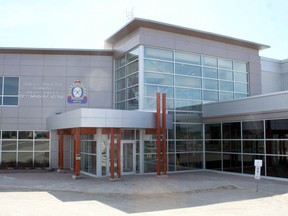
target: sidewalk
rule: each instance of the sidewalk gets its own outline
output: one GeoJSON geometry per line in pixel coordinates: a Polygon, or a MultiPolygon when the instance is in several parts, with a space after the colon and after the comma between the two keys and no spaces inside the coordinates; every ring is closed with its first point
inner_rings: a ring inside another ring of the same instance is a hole
{"type": "Polygon", "coordinates": [[[185,215],[195,213],[197,216],[197,211],[201,211],[201,215],[253,215],[258,214],[262,211],[262,215],[279,215],[280,213],[287,214],[288,208],[288,182],[262,179],[260,181],[256,180],[252,177],[210,172],[198,172],[169,174],[168,177],[158,177],[151,175],[124,176],[121,180],[111,182],[108,177],[98,178],[82,175],[82,179],[72,180],[72,173],[42,172],[6,172],[0,171],[0,215],[38,215],[40,210],[41,215],[95,215],[98,211],[97,215],[127,215],[131,214],[136,215],[185,215]],[[257,183],[259,183],[258,193],[256,191],[257,183]],[[247,210],[246,214],[242,214],[245,209],[247,210]],[[22,210],[18,214],[17,210],[22,210]]]}

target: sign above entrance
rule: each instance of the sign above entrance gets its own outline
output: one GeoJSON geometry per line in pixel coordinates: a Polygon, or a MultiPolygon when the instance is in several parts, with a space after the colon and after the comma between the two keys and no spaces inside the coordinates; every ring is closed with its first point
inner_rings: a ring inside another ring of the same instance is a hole
{"type": "Polygon", "coordinates": [[[87,91],[85,86],[80,80],[76,80],[73,84],[70,85],[69,89],[69,93],[67,98],[67,102],[72,104],[79,103],[83,104],[87,103],[87,91]]]}

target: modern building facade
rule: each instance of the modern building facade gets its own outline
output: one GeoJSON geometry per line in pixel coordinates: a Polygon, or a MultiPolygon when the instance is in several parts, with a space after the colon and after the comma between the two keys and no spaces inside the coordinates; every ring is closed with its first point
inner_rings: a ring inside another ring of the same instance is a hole
{"type": "Polygon", "coordinates": [[[254,159],[263,159],[262,176],[288,178],[288,135],[286,131],[288,127],[287,113],[288,107],[285,103],[288,95],[286,82],[288,69],[288,62],[259,57],[259,51],[270,47],[261,44],[148,20],[134,19],[105,41],[105,50],[33,49],[0,48],[0,110],[1,114],[0,131],[0,153],[1,168],[34,168],[41,167],[65,169],[73,169],[76,176],[81,172],[98,177],[131,174],[159,173],[157,167],[159,146],[157,142],[158,128],[163,138],[166,131],[165,153],[161,152],[163,160],[168,172],[179,172],[205,169],[250,174],[254,173],[254,159]],[[160,130],[156,116],[157,104],[156,95],[158,91],[166,96],[166,111],[162,112],[162,120],[167,119],[167,126],[160,130]]]}

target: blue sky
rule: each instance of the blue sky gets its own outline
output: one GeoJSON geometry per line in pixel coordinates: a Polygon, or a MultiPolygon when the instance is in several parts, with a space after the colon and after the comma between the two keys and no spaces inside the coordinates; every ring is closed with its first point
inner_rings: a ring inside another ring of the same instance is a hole
{"type": "Polygon", "coordinates": [[[98,49],[103,48],[104,40],[123,26],[127,20],[126,11],[133,11],[134,16],[206,31],[269,45],[272,48],[259,52],[263,56],[282,60],[288,58],[288,15],[287,11],[288,7],[288,0],[180,0],[176,1],[172,0],[0,0],[0,47],[24,47],[47,48],[71,48],[98,49]]]}

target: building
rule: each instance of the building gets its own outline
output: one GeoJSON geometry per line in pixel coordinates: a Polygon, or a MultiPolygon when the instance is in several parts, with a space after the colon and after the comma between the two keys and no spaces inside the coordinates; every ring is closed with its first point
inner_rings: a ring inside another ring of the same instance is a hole
{"type": "Polygon", "coordinates": [[[1,48],[0,53],[0,111],[1,115],[0,130],[0,153],[1,168],[41,168],[73,169],[75,178],[82,172],[94,176],[108,176],[134,174],[177,172],[205,169],[250,174],[254,174],[254,159],[263,159],[262,176],[288,178],[288,141],[287,92],[288,61],[281,61],[259,57],[259,51],[270,46],[220,35],[143,19],[134,19],[105,41],[104,50],[1,48]],[[156,99],[157,92],[162,93],[163,113],[159,112],[160,106],[156,99]],[[163,124],[159,126],[161,117],[163,124]]]}

